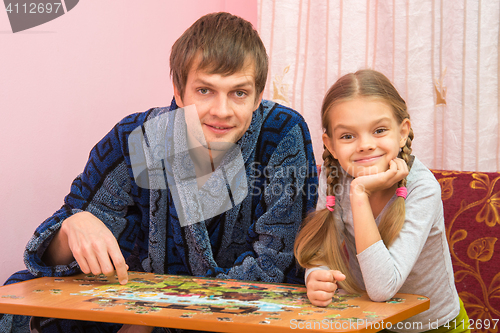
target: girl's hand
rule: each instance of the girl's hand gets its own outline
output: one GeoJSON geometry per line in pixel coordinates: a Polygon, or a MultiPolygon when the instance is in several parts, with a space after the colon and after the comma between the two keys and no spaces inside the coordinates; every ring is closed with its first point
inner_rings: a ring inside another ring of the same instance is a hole
{"type": "Polygon", "coordinates": [[[307,295],[310,301],[313,305],[325,307],[332,302],[332,298],[335,292],[338,287],[336,281],[343,281],[346,276],[339,271],[333,270],[320,270],[311,271],[306,281],[307,295]]]}
{"type": "Polygon", "coordinates": [[[354,179],[351,184],[351,194],[361,194],[366,193],[369,197],[372,193],[389,188],[407,176],[409,172],[406,162],[400,158],[396,158],[389,162],[389,168],[387,171],[365,176],[361,176],[354,179]]]}

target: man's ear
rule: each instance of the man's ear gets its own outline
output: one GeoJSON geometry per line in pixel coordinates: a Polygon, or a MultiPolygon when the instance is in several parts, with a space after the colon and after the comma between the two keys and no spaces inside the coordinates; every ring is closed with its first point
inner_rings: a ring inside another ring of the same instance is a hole
{"type": "Polygon", "coordinates": [[[337,157],[332,145],[330,137],[325,133],[322,136],[323,143],[324,145],[332,155],[336,160],[337,158],[337,157]]]}
{"type": "Polygon", "coordinates": [[[255,111],[256,110],[262,101],[263,96],[264,92],[263,90],[258,96],[256,99],[254,107],[255,111]]]}
{"type": "Polygon", "coordinates": [[[178,107],[184,107],[180,93],[175,84],[173,84],[174,94],[175,100],[178,107]]]}
{"type": "Polygon", "coordinates": [[[411,124],[410,120],[407,118],[403,120],[403,121],[400,125],[400,135],[401,137],[399,145],[401,149],[403,147],[407,144],[406,143],[407,139],[410,132],[411,124]]]}

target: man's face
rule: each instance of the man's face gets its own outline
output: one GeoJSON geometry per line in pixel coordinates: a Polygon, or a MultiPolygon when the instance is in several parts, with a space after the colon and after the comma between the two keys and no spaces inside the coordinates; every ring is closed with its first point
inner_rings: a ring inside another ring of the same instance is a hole
{"type": "Polygon", "coordinates": [[[226,77],[219,74],[209,74],[202,70],[198,70],[198,61],[195,61],[188,74],[184,95],[180,96],[178,89],[174,86],[175,99],[179,107],[195,105],[208,148],[212,150],[226,150],[227,144],[234,144],[241,138],[250,126],[253,112],[258,106],[262,97],[262,93],[257,97],[255,85],[255,73],[253,61],[246,61],[249,63],[242,70],[226,77]]]}

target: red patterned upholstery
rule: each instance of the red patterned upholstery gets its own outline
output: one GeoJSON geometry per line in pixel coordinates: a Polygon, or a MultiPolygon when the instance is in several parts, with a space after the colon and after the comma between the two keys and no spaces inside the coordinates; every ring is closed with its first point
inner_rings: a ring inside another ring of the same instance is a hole
{"type": "Polygon", "coordinates": [[[492,319],[500,319],[500,249],[496,243],[500,234],[500,173],[457,172],[432,170],[441,185],[447,237],[451,253],[455,277],[455,283],[460,296],[463,301],[471,322],[480,324],[474,332],[499,332],[500,320],[495,329],[491,324],[489,329],[484,327],[486,323],[493,323],[492,319]]]}
{"type": "Polygon", "coordinates": [[[446,229],[454,270],[456,286],[472,324],[479,324],[474,332],[495,333],[500,332],[500,243],[496,243],[500,235],[500,172],[496,173],[462,172],[433,170],[434,175],[441,185],[446,229]]]}

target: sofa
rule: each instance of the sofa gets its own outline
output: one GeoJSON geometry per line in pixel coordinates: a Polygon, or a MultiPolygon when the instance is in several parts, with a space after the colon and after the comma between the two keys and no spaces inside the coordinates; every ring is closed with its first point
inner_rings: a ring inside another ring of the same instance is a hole
{"type": "Polygon", "coordinates": [[[500,173],[470,172],[463,172],[440,170],[433,170],[434,175],[441,185],[446,231],[454,269],[456,287],[463,302],[470,319],[470,324],[475,326],[474,332],[500,332],[500,243],[496,243],[500,235],[500,173]]]}

